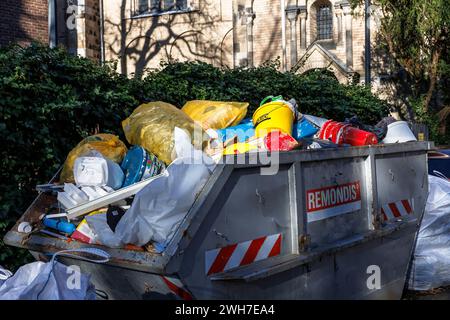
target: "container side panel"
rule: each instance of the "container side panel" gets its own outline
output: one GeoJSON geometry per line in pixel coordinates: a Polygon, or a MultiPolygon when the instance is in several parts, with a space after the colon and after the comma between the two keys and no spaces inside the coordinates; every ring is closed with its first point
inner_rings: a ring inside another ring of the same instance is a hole
{"type": "Polygon", "coordinates": [[[311,238],[311,248],[319,246],[330,244],[338,240],[366,232],[369,228],[367,210],[366,179],[364,167],[364,161],[367,157],[356,157],[343,159],[309,162],[302,163],[303,189],[303,209],[307,216],[307,231],[311,238]]]}
{"type": "Polygon", "coordinates": [[[378,188],[378,201],[383,220],[388,223],[397,220],[402,220],[421,219],[426,202],[428,187],[428,176],[426,162],[426,153],[405,153],[390,155],[378,155],[376,158],[377,182],[378,188]]]}

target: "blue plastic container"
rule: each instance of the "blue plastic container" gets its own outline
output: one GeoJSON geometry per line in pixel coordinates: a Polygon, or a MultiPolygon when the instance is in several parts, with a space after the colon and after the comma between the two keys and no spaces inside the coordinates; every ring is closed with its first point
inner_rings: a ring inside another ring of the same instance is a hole
{"type": "Polygon", "coordinates": [[[133,146],[128,152],[122,162],[121,167],[125,174],[125,178],[122,187],[126,187],[147,178],[151,177],[160,173],[165,166],[157,157],[153,155],[148,153],[145,149],[139,146],[133,146]]]}
{"type": "Polygon", "coordinates": [[[74,224],[67,222],[61,220],[55,219],[44,218],[43,221],[44,226],[51,228],[70,235],[76,230],[76,226],[74,224]]]}
{"type": "Polygon", "coordinates": [[[238,125],[231,127],[226,128],[224,129],[216,130],[218,134],[220,140],[223,142],[231,138],[236,135],[238,136],[238,140],[239,142],[243,142],[254,136],[255,132],[252,122],[253,121],[249,118],[242,120],[238,125]]]}
{"type": "Polygon", "coordinates": [[[125,178],[122,187],[126,187],[140,181],[143,175],[145,169],[145,165],[147,160],[147,152],[143,148],[138,146],[133,146],[127,153],[122,162],[121,167],[125,174],[125,178]]]}
{"type": "MultiPolygon", "coordinates": [[[[218,130],[216,130],[218,134],[220,140],[223,142],[231,138],[237,134],[238,142],[244,142],[250,138],[254,136],[255,132],[252,121],[250,118],[242,120],[242,121],[239,125],[218,130]]],[[[318,132],[319,128],[303,117],[300,121],[295,123],[293,129],[293,137],[297,140],[312,136],[318,132]]]]}

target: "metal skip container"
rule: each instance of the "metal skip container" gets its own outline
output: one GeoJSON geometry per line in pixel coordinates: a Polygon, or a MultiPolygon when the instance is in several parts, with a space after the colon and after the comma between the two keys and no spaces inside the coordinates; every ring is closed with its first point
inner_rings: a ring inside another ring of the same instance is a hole
{"type": "MultiPolygon", "coordinates": [[[[236,156],[228,156],[224,164],[218,165],[162,254],[100,247],[113,257],[107,264],[96,264],[72,258],[61,258],[64,263],[79,265],[82,271],[91,274],[93,283],[109,299],[395,299],[401,298],[416,237],[424,210],[428,189],[427,166],[427,151],[433,146],[428,142],[410,142],[397,144],[297,151],[279,153],[279,171],[274,175],[261,175],[261,169],[269,165],[253,159],[257,154],[246,154],[245,164],[236,164],[236,156]]],[[[16,231],[21,221],[36,221],[45,208],[55,200],[42,192],[4,239],[7,244],[28,249],[39,259],[46,259],[49,254],[62,250],[89,246],[75,241],[66,241],[34,234],[28,237],[16,231]]]]}

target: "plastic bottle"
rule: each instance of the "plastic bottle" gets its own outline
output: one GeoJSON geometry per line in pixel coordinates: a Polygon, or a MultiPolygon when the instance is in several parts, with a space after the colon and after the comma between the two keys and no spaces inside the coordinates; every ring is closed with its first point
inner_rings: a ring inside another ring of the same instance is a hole
{"type": "Polygon", "coordinates": [[[74,224],[60,220],[54,219],[44,218],[43,221],[44,226],[51,228],[70,235],[76,230],[76,226],[74,224]]]}

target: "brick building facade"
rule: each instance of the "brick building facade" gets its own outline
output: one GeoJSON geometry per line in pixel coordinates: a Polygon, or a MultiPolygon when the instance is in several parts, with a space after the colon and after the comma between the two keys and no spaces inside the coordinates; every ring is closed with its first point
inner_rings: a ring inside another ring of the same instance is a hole
{"type": "Polygon", "coordinates": [[[48,0],[0,0],[0,46],[7,45],[12,42],[16,42],[22,44],[30,43],[33,40],[37,40],[47,44],[49,39],[48,32],[48,0]]]}
{"type": "MultiPolygon", "coordinates": [[[[0,7],[5,18],[0,22],[5,25],[1,30],[12,30],[0,34],[2,44],[11,40],[28,41],[33,38],[48,43],[48,3],[52,3],[54,15],[55,44],[67,47],[69,52],[98,60],[119,60],[119,71],[126,74],[140,73],[149,68],[158,68],[161,61],[175,61],[198,60],[207,62],[217,66],[257,66],[269,60],[280,58],[282,70],[295,70],[300,73],[317,68],[326,68],[334,73],[339,81],[346,83],[354,79],[364,80],[365,66],[365,22],[362,7],[352,11],[347,0],[168,0],[1,0],[0,7]],[[18,12],[21,14],[5,14],[8,12],[18,12]]],[[[372,77],[377,78],[377,70],[372,69],[372,77]]],[[[372,28],[372,39],[375,39],[376,29],[372,28]]]]}

